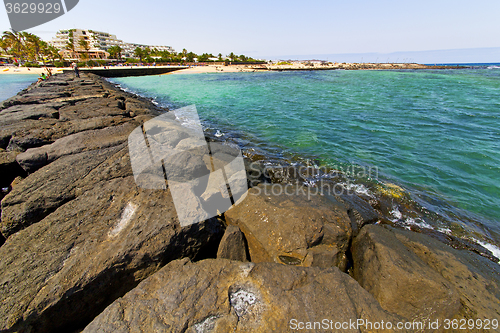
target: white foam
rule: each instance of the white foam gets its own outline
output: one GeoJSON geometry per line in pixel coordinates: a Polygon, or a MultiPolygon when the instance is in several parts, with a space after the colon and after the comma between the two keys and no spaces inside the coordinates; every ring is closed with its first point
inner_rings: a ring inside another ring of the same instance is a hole
{"type": "Polygon", "coordinates": [[[433,227],[420,218],[415,219],[410,217],[405,220],[404,223],[408,225],[413,225],[417,226],[421,228],[430,229],[431,229],[432,231],[433,227]]]}
{"type": "Polygon", "coordinates": [[[119,222],[117,224],[109,233],[109,237],[116,237],[128,224],[131,220],[134,214],[138,207],[138,206],[130,202],[129,202],[122,212],[121,218],[119,222]]]}
{"type": "Polygon", "coordinates": [[[219,130],[217,130],[215,134],[216,137],[220,137],[224,135],[224,133],[223,133],[219,130]]]}
{"type": "MultiPolygon", "coordinates": [[[[500,248],[492,244],[488,243],[475,239],[473,239],[474,241],[482,246],[492,252],[492,253],[495,257],[500,259],[500,248]]],[[[500,260],[498,263],[500,264],[500,260]]]]}
{"type": "Polygon", "coordinates": [[[441,227],[437,229],[439,230],[438,231],[445,234],[449,235],[453,234],[452,233],[451,229],[442,227],[441,227]]]}
{"type": "Polygon", "coordinates": [[[365,195],[369,197],[374,197],[372,193],[362,184],[354,184],[347,182],[349,183],[341,183],[342,187],[343,186],[349,191],[353,190],[355,193],[365,195]]]}
{"type": "Polygon", "coordinates": [[[402,218],[402,214],[399,210],[397,206],[393,206],[393,210],[389,212],[395,219],[391,221],[393,222],[396,222],[400,220],[402,218]]]}

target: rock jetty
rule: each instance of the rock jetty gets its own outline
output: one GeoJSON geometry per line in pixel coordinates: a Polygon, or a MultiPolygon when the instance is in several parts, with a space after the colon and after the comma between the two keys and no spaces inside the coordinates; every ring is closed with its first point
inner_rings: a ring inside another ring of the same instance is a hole
{"type": "MultiPolygon", "coordinates": [[[[398,323],[411,323],[397,330],[411,332],[446,331],[446,320],[475,324],[467,331],[482,331],[488,320],[493,332],[494,320],[500,319],[500,264],[492,255],[481,255],[465,247],[451,246],[425,234],[401,229],[382,223],[378,212],[370,202],[354,195],[311,194],[299,184],[277,192],[276,187],[288,186],[278,181],[272,184],[264,179],[254,182],[245,199],[226,212],[192,225],[181,226],[170,190],[144,189],[136,184],[131,166],[127,138],[134,129],[168,110],[160,109],[146,99],[122,91],[96,75],[83,73],[79,79],[71,74],[57,74],[41,84],[35,84],[0,104],[1,235],[0,242],[0,332],[286,332],[305,329],[316,332],[362,332],[393,331],[398,323]]],[[[169,142],[182,146],[184,128],[172,118],[169,142]]],[[[213,200],[214,194],[206,190],[201,200],[213,200]]]]}

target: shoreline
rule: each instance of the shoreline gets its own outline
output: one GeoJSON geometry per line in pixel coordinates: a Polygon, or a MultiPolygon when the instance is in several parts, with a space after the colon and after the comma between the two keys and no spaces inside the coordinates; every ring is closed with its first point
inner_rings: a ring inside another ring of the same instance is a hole
{"type": "MultiPolygon", "coordinates": [[[[288,331],[290,319],[320,321],[325,317],[337,321],[361,320],[393,322],[411,321],[420,318],[426,323],[453,318],[459,320],[492,320],[498,312],[500,288],[500,265],[484,256],[485,250],[444,235],[428,235],[384,224],[370,202],[355,194],[303,196],[304,187],[291,181],[291,188],[299,190],[289,195],[275,194],[272,188],[286,190],[286,179],[300,181],[303,175],[276,174],[271,184],[250,172],[245,176],[255,185],[244,199],[235,206],[195,225],[181,225],[170,191],[140,188],[134,179],[128,140],[131,132],[160,115],[167,119],[167,136],[151,137],[182,148],[191,139],[176,119],[147,99],[124,91],[100,77],[84,74],[79,80],[68,74],[58,74],[39,85],[33,84],[17,95],[0,103],[0,162],[9,193],[2,193],[1,231],[7,238],[0,246],[0,301],[1,330],[14,331],[104,331],[106,327],[141,328],[148,327],[196,329],[208,323],[218,330],[288,331]],[[184,316],[171,315],[158,307],[182,311],[184,316]],[[119,316],[126,311],[130,317],[119,316]]],[[[219,191],[207,191],[198,199],[201,206],[220,197],[219,191]]],[[[225,147],[220,155],[212,155],[213,163],[228,164],[225,147]]]]}
{"type": "MultiPolygon", "coordinates": [[[[392,70],[411,69],[415,70],[420,69],[459,69],[464,67],[462,66],[424,65],[420,64],[391,63],[333,63],[335,64],[323,65],[313,64],[309,65],[303,64],[279,65],[239,65],[237,64],[225,66],[221,65],[209,65],[189,66],[189,68],[177,70],[167,73],[159,74],[160,75],[197,74],[208,73],[223,73],[246,72],[286,71],[304,71],[327,70],[392,70]]],[[[171,69],[176,66],[107,66],[106,68],[102,67],[80,68],[82,72],[95,70],[98,71],[128,70],[133,69],[137,70],[158,69],[162,68],[171,69]]],[[[33,67],[29,68],[25,67],[0,66],[0,75],[3,74],[11,75],[16,74],[35,74],[39,75],[43,72],[46,72],[42,67],[38,68],[33,67]]],[[[51,67],[53,74],[73,71],[70,67],[56,68],[51,67]]]]}

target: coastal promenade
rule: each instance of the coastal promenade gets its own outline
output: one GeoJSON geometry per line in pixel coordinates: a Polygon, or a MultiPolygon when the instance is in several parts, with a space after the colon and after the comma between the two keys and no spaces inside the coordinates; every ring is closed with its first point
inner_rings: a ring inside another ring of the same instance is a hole
{"type": "MultiPolygon", "coordinates": [[[[295,329],[310,327],[310,331],[334,331],[355,332],[398,331],[404,332],[456,331],[455,326],[465,324],[468,331],[497,331],[500,314],[500,266],[496,257],[482,247],[449,235],[417,229],[406,230],[381,220],[379,198],[366,198],[349,192],[336,194],[321,193],[321,183],[312,191],[291,177],[263,175],[265,160],[252,165],[245,175],[252,186],[244,200],[227,211],[193,225],[181,226],[169,187],[164,190],[145,189],[137,185],[132,169],[128,138],[133,131],[148,123],[152,130],[149,145],[183,149],[192,142],[187,131],[169,110],[159,108],[148,100],[123,91],[94,74],[82,72],[80,79],[70,73],[56,74],[39,84],[33,84],[15,96],[0,103],[0,185],[1,190],[0,253],[0,332],[288,332],[295,329]],[[159,114],[169,121],[165,124],[154,121],[159,114]]],[[[194,168],[208,175],[215,165],[225,165],[233,159],[222,146],[220,153],[207,159],[193,150],[185,153],[182,160],[161,161],[185,169],[194,168]]],[[[196,208],[222,198],[221,190],[212,191],[208,183],[198,182],[195,189],[203,194],[196,198],[196,208]]]]}

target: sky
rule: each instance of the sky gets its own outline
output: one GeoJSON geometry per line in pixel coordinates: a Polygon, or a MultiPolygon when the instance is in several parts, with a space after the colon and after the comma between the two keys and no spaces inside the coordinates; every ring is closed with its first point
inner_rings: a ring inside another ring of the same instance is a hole
{"type": "MultiPolygon", "coordinates": [[[[89,29],[112,33],[126,42],[154,45],[168,45],[179,51],[184,48],[199,54],[206,52],[226,55],[232,52],[258,58],[277,58],[291,56],[358,54],[366,53],[387,55],[396,52],[443,50],[456,50],[426,61],[451,62],[460,55],[460,49],[487,48],[500,48],[500,19],[500,0],[480,0],[476,1],[452,0],[426,0],[416,1],[386,0],[376,1],[354,0],[348,1],[326,0],[309,1],[255,0],[248,2],[220,0],[214,1],[198,1],[146,0],[142,1],[120,0],[80,0],[75,8],[59,18],[28,30],[49,41],[58,30],[74,28],[89,29]]],[[[0,27],[2,31],[11,29],[5,9],[0,11],[0,27]]],[[[483,62],[495,62],[484,58],[483,62]]],[[[475,57],[481,57],[480,50],[475,57]]],[[[413,56],[407,53],[407,60],[413,56]]],[[[406,54],[398,54],[404,58],[406,54]]]]}

